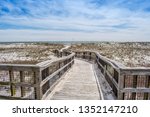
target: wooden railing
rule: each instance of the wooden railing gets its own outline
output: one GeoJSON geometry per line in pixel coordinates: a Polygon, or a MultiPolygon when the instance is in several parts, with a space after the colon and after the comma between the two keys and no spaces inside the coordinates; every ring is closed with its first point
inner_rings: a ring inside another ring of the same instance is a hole
{"type": "Polygon", "coordinates": [[[122,65],[118,64],[111,60],[107,58],[100,55],[99,53],[90,51],[77,51],[74,53],[76,54],[65,51],[66,52],[61,52],[57,51],[56,53],[59,58],[55,60],[44,61],[44,62],[34,65],[29,65],[7,64],[0,64],[0,72],[1,76],[0,81],[0,97],[2,98],[15,99],[45,99],[47,96],[53,89],[55,85],[60,79],[62,74],[64,73],[73,65],[75,56],[79,58],[90,60],[96,62],[96,63],[104,76],[111,87],[114,93],[118,99],[143,99],[150,100],[150,68],[129,68],[122,65]]]}
{"type": "Polygon", "coordinates": [[[75,54],[74,53],[66,52],[60,52],[58,56],[62,56],[62,55],[64,56],[55,60],[50,60],[39,63],[35,65],[17,64],[0,64],[0,89],[0,98],[15,99],[43,99],[50,93],[52,89],[63,74],[72,66],[74,62],[74,58],[75,54]]]}
{"type": "Polygon", "coordinates": [[[121,64],[111,60],[105,57],[100,55],[98,52],[86,51],[75,51],[76,55],[75,56],[79,58],[95,61],[102,73],[105,78],[109,84],[117,99],[121,99],[127,100],[131,99],[136,100],[141,99],[141,100],[145,99],[146,100],[150,100],[150,68],[146,68],[142,67],[138,68],[136,67],[130,68],[132,67],[127,67],[121,64]]]}

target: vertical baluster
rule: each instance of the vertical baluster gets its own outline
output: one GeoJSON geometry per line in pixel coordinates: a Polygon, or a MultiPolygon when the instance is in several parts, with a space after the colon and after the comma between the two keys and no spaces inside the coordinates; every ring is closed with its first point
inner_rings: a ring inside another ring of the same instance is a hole
{"type": "Polygon", "coordinates": [[[136,88],[137,86],[137,75],[134,75],[133,78],[133,86],[131,87],[136,88]]]}
{"type": "Polygon", "coordinates": [[[124,96],[122,91],[124,88],[124,76],[126,76],[121,73],[122,71],[119,72],[118,83],[118,95],[117,95],[119,100],[120,100],[124,99],[123,95],[124,96]]]}
{"type": "Polygon", "coordinates": [[[10,86],[11,96],[14,96],[15,95],[14,92],[13,79],[14,81],[14,74],[12,70],[9,71],[10,82],[10,86]]]}
{"type": "MultiPolygon", "coordinates": [[[[21,82],[25,82],[25,78],[24,71],[20,71],[20,80],[21,82]]],[[[25,95],[25,87],[23,86],[21,86],[21,97],[24,97],[25,95]]]]}
{"type": "Polygon", "coordinates": [[[42,91],[42,87],[40,87],[40,84],[42,80],[42,75],[41,74],[42,70],[39,69],[41,68],[37,68],[34,72],[35,86],[34,88],[35,92],[35,99],[36,99],[40,100],[42,97],[43,96],[42,91]]]}

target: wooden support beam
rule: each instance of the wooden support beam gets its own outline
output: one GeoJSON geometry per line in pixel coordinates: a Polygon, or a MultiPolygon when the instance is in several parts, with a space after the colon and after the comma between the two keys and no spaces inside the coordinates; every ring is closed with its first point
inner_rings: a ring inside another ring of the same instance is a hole
{"type": "Polygon", "coordinates": [[[123,100],[125,98],[123,97],[124,95],[122,91],[124,87],[124,75],[121,74],[121,72],[119,73],[118,82],[118,98],[119,100],[123,100]]]}
{"type": "Polygon", "coordinates": [[[132,94],[132,98],[131,96],[132,100],[134,100],[136,99],[136,93],[134,91],[132,94]]]}
{"type": "MultiPolygon", "coordinates": [[[[25,78],[24,71],[20,71],[20,80],[21,82],[25,82],[25,78]]],[[[25,91],[25,87],[23,86],[19,87],[21,88],[21,97],[23,97],[27,94],[25,94],[26,92],[25,91]]]]}
{"type": "Polygon", "coordinates": [[[10,82],[10,86],[11,96],[14,96],[15,95],[13,83],[14,78],[14,74],[12,70],[10,70],[9,73],[10,82]]]}
{"type": "Polygon", "coordinates": [[[133,88],[136,88],[137,86],[137,75],[134,75],[133,78],[133,88]]]}
{"type": "Polygon", "coordinates": [[[40,100],[41,99],[43,94],[42,93],[42,87],[40,87],[40,84],[42,80],[41,71],[40,69],[37,69],[35,72],[34,78],[35,80],[36,85],[35,83],[36,87],[34,88],[35,94],[35,99],[40,100]]]}
{"type": "Polygon", "coordinates": [[[144,98],[142,99],[147,100],[148,100],[148,93],[144,93],[144,98]]]}

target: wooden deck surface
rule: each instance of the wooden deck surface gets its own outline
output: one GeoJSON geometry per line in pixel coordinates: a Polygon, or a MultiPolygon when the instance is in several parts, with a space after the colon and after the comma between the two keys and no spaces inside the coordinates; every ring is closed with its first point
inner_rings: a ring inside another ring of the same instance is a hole
{"type": "Polygon", "coordinates": [[[92,66],[92,64],[88,62],[81,60],[75,59],[75,63],[72,67],[62,78],[62,79],[54,89],[47,97],[46,99],[49,100],[49,99],[52,100],[99,100],[100,98],[100,96],[96,80],[92,66]]]}

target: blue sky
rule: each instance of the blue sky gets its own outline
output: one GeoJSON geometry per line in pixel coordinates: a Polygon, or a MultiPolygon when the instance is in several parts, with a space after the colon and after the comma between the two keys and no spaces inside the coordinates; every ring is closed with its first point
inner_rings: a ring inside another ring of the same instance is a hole
{"type": "Polygon", "coordinates": [[[63,40],[70,41],[114,41],[150,41],[150,0],[0,0],[0,41],[65,41],[63,40]]]}

